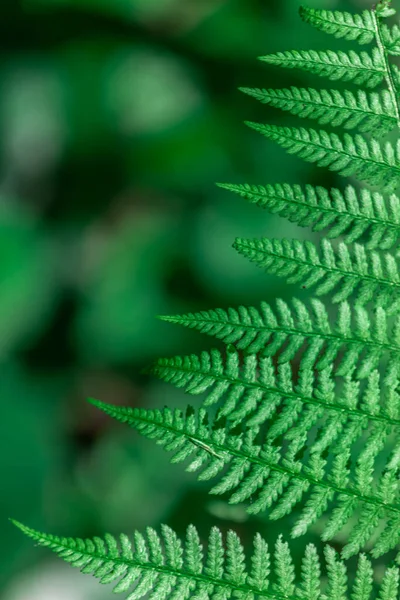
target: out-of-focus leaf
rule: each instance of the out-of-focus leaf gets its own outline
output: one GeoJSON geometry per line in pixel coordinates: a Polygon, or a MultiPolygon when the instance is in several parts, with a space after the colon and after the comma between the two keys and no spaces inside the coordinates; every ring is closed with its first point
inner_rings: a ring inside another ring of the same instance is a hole
{"type": "Polygon", "coordinates": [[[113,122],[124,135],[158,133],[179,124],[201,108],[204,102],[203,94],[190,69],[176,57],[145,47],[133,49],[121,50],[111,56],[105,67],[105,100],[113,122]]]}
{"type": "Polygon", "coordinates": [[[2,567],[0,571],[0,584],[4,583],[11,568],[16,568],[16,559],[26,546],[16,539],[9,525],[4,519],[13,515],[24,515],[38,523],[50,520],[52,509],[45,508],[43,495],[51,493],[52,484],[57,476],[57,469],[60,464],[64,444],[62,436],[57,433],[59,404],[62,389],[57,378],[33,376],[16,364],[2,361],[0,380],[0,388],[2,415],[0,422],[0,438],[1,442],[0,463],[0,471],[3,484],[0,496],[0,512],[3,517],[3,522],[1,527],[2,549],[0,556],[2,567]]]}
{"type": "Polygon", "coordinates": [[[54,247],[29,213],[0,197],[0,355],[3,359],[16,347],[28,343],[47,321],[52,310],[57,291],[57,281],[55,269],[55,252],[54,247]]]}
{"type": "Polygon", "coordinates": [[[116,531],[123,526],[133,529],[136,525],[151,526],[168,518],[169,512],[178,501],[183,492],[192,485],[189,474],[185,476],[176,469],[160,468],[163,460],[161,449],[154,445],[150,445],[130,431],[125,430],[119,435],[115,432],[101,438],[87,463],[81,463],[76,474],[77,488],[97,512],[97,520],[103,526],[116,531]]]}
{"type": "Polygon", "coordinates": [[[173,4],[175,0],[23,0],[23,5],[28,9],[40,8],[44,6],[49,6],[53,9],[59,6],[90,10],[97,12],[115,14],[130,19],[134,17],[141,17],[150,18],[161,14],[173,4]]]}
{"type": "MultiPolygon", "coordinates": [[[[266,43],[270,43],[267,35],[268,27],[264,10],[270,10],[269,3],[262,4],[258,3],[246,2],[239,0],[235,0],[228,2],[215,2],[215,10],[210,12],[209,17],[200,22],[198,26],[190,34],[188,42],[206,55],[226,59],[230,62],[239,59],[242,63],[245,59],[252,60],[260,53],[260,49],[264,47],[266,43]],[[206,39],[208,44],[203,44],[206,39]]],[[[280,6],[278,2],[275,6],[280,11],[280,6]]]]}
{"type": "MultiPolygon", "coordinates": [[[[163,282],[174,260],[178,229],[173,220],[162,215],[149,215],[137,213],[126,217],[104,241],[100,241],[100,247],[94,250],[98,258],[95,264],[89,267],[84,293],[85,300],[75,324],[75,335],[80,355],[85,361],[122,362],[135,360],[140,362],[154,356],[155,347],[163,352],[168,351],[170,347],[170,339],[159,339],[160,322],[154,318],[156,314],[160,314],[165,306],[163,282]]],[[[92,243],[97,244],[95,240],[88,240],[88,244],[92,243]]]]}
{"type": "Polygon", "coordinates": [[[109,592],[105,589],[98,589],[98,584],[94,578],[82,578],[79,572],[68,568],[68,565],[60,565],[51,560],[49,560],[39,567],[28,571],[14,581],[5,591],[3,600],[53,600],[57,597],[57,600],[87,600],[105,600],[109,598],[109,592]]]}
{"type": "Polygon", "coordinates": [[[129,0],[23,0],[23,4],[26,9],[42,8],[49,5],[52,9],[59,7],[65,7],[85,9],[91,9],[97,12],[108,12],[112,14],[116,14],[128,17],[132,15],[133,11],[132,2],[129,0]]]}
{"type": "Polygon", "coordinates": [[[3,172],[7,179],[29,178],[35,181],[51,172],[59,162],[67,140],[66,110],[64,81],[53,62],[38,55],[31,56],[7,61],[1,70],[2,87],[0,99],[0,122],[2,130],[3,172]]]}

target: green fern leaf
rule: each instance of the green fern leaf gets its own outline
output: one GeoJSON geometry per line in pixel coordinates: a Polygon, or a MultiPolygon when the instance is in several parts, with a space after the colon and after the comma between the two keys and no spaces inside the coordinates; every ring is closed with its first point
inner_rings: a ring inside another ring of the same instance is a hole
{"type": "MultiPolygon", "coordinates": [[[[330,436],[325,430],[315,444],[311,446],[308,460],[300,463],[295,454],[304,447],[304,428],[307,432],[315,420],[315,408],[302,415],[303,422],[297,424],[289,437],[291,444],[286,452],[278,449],[269,435],[261,446],[255,443],[255,432],[251,429],[244,434],[235,435],[216,423],[210,428],[208,414],[202,409],[198,414],[191,412],[185,418],[179,411],[134,409],[116,407],[91,400],[91,402],[111,416],[138,430],[144,436],[155,440],[169,452],[173,452],[172,462],[179,463],[191,459],[187,471],[200,472],[199,479],[208,480],[222,475],[222,479],[212,488],[211,494],[230,494],[230,503],[248,503],[247,511],[253,515],[268,510],[269,518],[277,520],[292,512],[297,504],[304,500],[303,509],[292,530],[292,538],[306,533],[309,527],[323,516],[334,501],[337,505],[323,535],[325,541],[337,534],[347,522],[358,515],[358,519],[351,532],[348,543],[343,550],[343,556],[348,557],[357,553],[386,521],[392,518],[400,518],[399,491],[400,484],[398,480],[400,465],[396,451],[387,463],[384,473],[374,487],[374,470],[380,454],[384,449],[388,426],[381,422],[375,424],[365,437],[364,448],[360,451],[356,465],[348,466],[352,446],[363,433],[365,424],[360,420],[337,414],[329,423],[330,436]],[[323,457],[324,452],[334,444],[335,459],[330,467],[323,457]]],[[[378,539],[374,552],[381,544],[386,552],[400,541],[400,530],[392,531],[391,541],[378,539]]]]}
{"type": "Polygon", "coordinates": [[[353,308],[345,301],[338,306],[336,321],[332,327],[330,316],[325,306],[321,301],[314,299],[310,300],[310,308],[298,299],[292,299],[292,307],[278,298],[275,311],[267,302],[262,302],[259,309],[252,307],[243,307],[205,311],[175,316],[161,316],[162,320],[187,327],[216,338],[229,345],[233,344],[238,350],[253,354],[259,354],[263,357],[276,357],[278,364],[293,360],[303,353],[303,362],[320,371],[334,364],[335,375],[346,376],[356,370],[356,379],[363,379],[379,366],[381,357],[390,356],[395,363],[400,357],[400,315],[392,321],[383,307],[377,307],[373,317],[363,307],[357,306],[353,308]]]}
{"type": "Polygon", "coordinates": [[[344,241],[348,244],[352,243],[363,237],[369,238],[365,247],[370,250],[378,248],[385,250],[390,249],[398,240],[400,236],[400,200],[395,194],[386,200],[380,193],[373,193],[367,188],[357,192],[354,187],[348,186],[343,193],[337,189],[326,190],[325,188],[308,185],[303,188],[299,185],[279,184],[263,186],[252,185],[218,184],[218,186],[238,194],[250,202],[281,216],[301,226],[312,226],[313,231],[321,231],[327,229],[326,237],[332,240],[344,234],[344,241]]]}
{"type": "Polygon", "coordinates": [[[280,67],[292,69],[297,68],[322,77],[326,77],[331,80],[339,80],[373,88],[382,83],[386,72],[382,56],[378,49],[374,48],[371,56],[365,52],[358,53],[351,51],[348,53],[343,52],[306,50],[300,50],[286,51],[260,57],[263,62],[280,67]]]}
{"type": "Polygon", "coordinates": [[[396,56],[400,56],[400,28],[398,25],[394,25],[390,30],[385,24],[382,28],[382,37],[385,48],[389,54],[396,56]]]}
{"type": "Polygon", "coordinates": [[[329,125],[333,127],[341,126],[348,130],[357,128],[361,132],[365,133],[373,131],[375,136],[384,135],[396,127],[397,122],[392,100],[389,93],[386,89],[380,93],[369,93],[359,90],[355,93],[346,90],[342,92],[337,90],[319,90],[293,87],[289,89],[262,89],[240,88],[241,91],[255,98],[263,103],[288,112],[302,118],[314,119],[321,125],[329,125]]]}
{"type": "MultiPolygon", "coordinates": [[[[340,242],[337,251],[327,239],[322,240],[320,254],[313,242],[296,240],[256,239],[252,240],[237,238],[233,247],[241,254],[268,272],[287,279],[287,283],[299,283],[304,288],[316,287],[315,293],[319,296],[335,291],[332,301],[337,303],[347,299],[357,291],[357,302],[361,305],[365,304],[375,297],[379,306],[388,307],[400,292],[400,276],[396,260],[389,252],[383,256],[374,251],[367,251],[364,245],[355,243],[351,252],[346,244],[340,242]]],[[[392,311],[398,308],[397,303],[392,306],[392,311]]]]}
{"type": "Polygon", "coordinates": [[[206,407],[218,405],[218,419],[226,418],[234,426],[242,423],[247,427],[256,428],[273,418],[277,422],[273,429],[279,431],[278,436],[288,432],[299,416],[298,411],[304,406],[313,410],[313,418],[317,419],[325,414],[347,416],[364,423],[377,421],[391,428],[400,426],[399,366],[397,357],[390,361],[382,378],[377,370],[369,370],[365,391],[360,391],[359,382],[352,380],[352,372],[345,376],[343,387],[332,376],[332,365],[327,365],[315,374],[309,354],[302,359],[296,381],[290,361],[282,362],[276,368],[271,357],[264,357],[251,354],[241,358],[238,352],[231,350],[225,356],[216,349],[209,352],[203,351],[200,356],[194,355],[157,360],[150,372],[160,379],[182,389],[192,395],[208,394],[202,405],[206,407]],[[277,411],[286,406],[288,410],[277,417],[277,411]]]}
{"type": "Polygon", "coordinates": [[[396,151],[388,141],[382,145],[375,139],[366,141],[361,135],[352,136],[345,133],[342,139],[336,134],[311,129],[280,127],[272,125],[247,122],[247,125],[284,148],[291,154],[297,155],[307,162],[315,163],[319,166],[327,167],[332,171],[336,171],[345,176],[353,175],[374,185],[380,185],[389,192],[394,190],[398,187],[400,179],[400,142],[397,143],[396,151]]]}
{"type": "Polygon", "coordinates": [[[375,30],[374,23],[371,12],[366,10],[361,14],[352,14],[345,12],[322,10],[318,10],[301,6],[299,12],[303,21],[324,32],[333,35],[337,38],[341,38],[352,41],[357,41],[361,44],[369,44],[375,39],[375,30]]]}
{"type": "MultiPolygon", "coordinates": [[[[366,559],[365,555],[361,555],[359,560],[357,573],[353,589],[352,600],[361,600],[368,599],[372,593],[373,585],[373,571],[370,562],[366,559]]],[[[327,550],[326,559],[328,572],[338,569],[335,555],[327,550]]]]}
{"type": "MultiPolygon", "coordinates": [[[[228,531],[225,544],[221,533],[215,526],[210,532],[206,554],[196,528],[191,524],[187,529],[186,538],[183,543],[174,531],[165,525],[161,529],[161,536],[153,528],[147,528],[145,535],[135,531],[132,542],[124,533],[117,538],[109,534],[102,539],[97,537],[92,539],[68,538],[38,532],[16,521],[11,522],[38,545],[49,549],[72,566],[99,579],[102,584],[113,583],[115,593],[129,593],[129,600],[138,600],[150,592],[152,598],[159,600],[177,599],[184,600],[226,600],[234,597],[240,600],[254,600],[264,598],[275,600],[318,600],[324,587],[320,576],[321,568],[316,548],[311,544],[306,547],[301,566],[301,577],[296,581],[291,553],[288,544],[279,538],[276,543],[271,574],[271,559],[267,542],[258,534],[254,537],[250,568],[246,566],[244,549],[236,533],[228,531]]],[[[360,556],[355,582],[352,589],[347,585],[346,568],[332,548],[325,547],[325,557],[328,565],[327,600],[339,599],[351,592],[353,600],[368,600],[372,597],[369,583],[371,564],[364,555],[360,556]],[[343,595],[338,594],[339,570],[345,583],[339,588],[343,595]]],[[[397,600],[399,578],[397,569],[393,567],[385,572],[382,580],[380,596],[381,600],[397,600]]]]}
{"type": "MultiPolygon", "coordinates": [[[[386,18],[390,17],[395,15],[397,11],[391,5],[393,0],[382,0],[373,6],[372,14],[377,16],[379,19],[386,18]]],[[[380,24],[380,21],[377,22],[380,24]]]]}

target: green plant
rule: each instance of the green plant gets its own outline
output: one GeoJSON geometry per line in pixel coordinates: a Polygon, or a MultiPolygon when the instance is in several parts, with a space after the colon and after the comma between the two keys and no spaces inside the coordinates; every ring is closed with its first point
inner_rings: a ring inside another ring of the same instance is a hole
{"type": "MultiPolygon", "coordinates": [[[[394,549],[400,541],[400,509],[399,494],[400,446],[397,440],[400,424],[399,367],[400,339],[400,281],[396,247],[400,230],[400,199],[394,194],[400,177],[400,145],[379,138],[400,127],[399,103],[400,73],[388,57],[400,55],[400,28],[387,26],[383,20],[396,14],[389,0],[360,15],[301,8],[301,17],[311,25],[337,37],[363,44],[375,43],[372,53],[297,51],[282,52],[262,58],[269,64],[306,70],[318,75],[371,88],[386,84],[379,92],[301,89],[242,90],[263,102],[326,126],[374,134],[370,139],[356,134],[248,123],[251,127],[304,160],[379,187],[380,192],[350,185],[344,190],[282,184],[259,186],[225,184],[221,186],[268,210],[315,231],[326,231],[319,250],[314,243],[295,240],[236,240],[234,248],[261,267],[304,288],[314,288],[317,297],[333,292],[336,315],[331,326],[331,309],[316,298],[307,303],[295,298],[290,305],[278,299],[275,310],[265,303],[259,308],[220,309],[162,319],[212,335],[227,344],[226,352],[215,350],[196,355],[158,360],[151,372],[194,395],[208,393],[201,408],[182,411],[120,408],[92,400],[92,404],[173,452],[172,462],[190,461],[187,470],[200,472],[200,479],[221,478],[210,492],[230,495],[230,503],[246,503],[249,514],[267,512],[270,519],[282,519],[302,503],[302,510],[292,530],[292,537],[304,535],[312,524],[326,516],[322,538],[327,542],[347,526],[342,560],[355,555],[367,546],[374,559],[394,549]]],[[[135,532],[133,549],[128,537],[83,540],[44,535],[15,522],[23,532],[84,572],[93,574],[104,583],[118,580],[114,592],[131,591],[129,599],[140,598],[152,590],[152,598],[299,598],[311,599],[320,597],[320,563],[313,545],[306,546],[300,582],[297,586],[288,546],[280,538],[276,545],[273,584],[269,584],[270,560],[266,543],[257,535],[250,570],[246,567],[243,549],[236,534],[228,533],[226,556],[218,529],[211,530],[206,565],[196,529],[189,526],[185,548],[171,529],[164,526],[161,539],[151,528],[145,537],[135,532]]],[[[327,582],[325,598],[347,598],[346,569],[328,545],[325,550],[327,582]]],[[[369,599],[372,589],[372,566],[363,553],[350,598],[369,599]]],[[[383,600],[396,599],[399,579],[397,567],[388,568],[378,596],[383,600]]]]}

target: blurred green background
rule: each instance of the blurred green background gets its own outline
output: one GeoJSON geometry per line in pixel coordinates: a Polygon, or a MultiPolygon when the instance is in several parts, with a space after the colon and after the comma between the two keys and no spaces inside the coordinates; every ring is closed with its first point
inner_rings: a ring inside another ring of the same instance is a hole
{"type": "MultiPolygon", "coordinates": [[[[108,419],[84,402],[86,397],[135,406],[183,406],[189,401],[179,392],[140,373],[157,356],[194,352],[212,346],[212,340],[155,320],[156,315],[272,300],[276,296],[288,298],[296,291],[255,268],[230,248],[235,236],[307,236],[311,234],[259,210],[213,186],[216,181],[263,183],[284,181],[335,184],[335,177],[292,158],[241,124],[246,119],[289,124],[293,120],[238,93],[238,86],[269,87],[321,84],[305,74],[272,69],[255,60],[256,56],[284,49],[333,46],[337,43],[298,21],[298,0],[11,0],[2,4],[0,27],[1,76],[0,97],[0,334],[2,418],[0,422],[1,506],[1,594],[7,600],[96,599],[109,596],[109,592],[36,548],[7,522],[8,515],[48,532],[81,536],[131,530],[165,522],[182,532],[190,521],[197,524],[203,537],[211,525],[234,526],[247,542],[261,524],[247,519],[241,507],[230,508],[206,495],[208,487],[199,484],[180,467],[168,465],[168,457],[157,447],[108,419]]],[[[358,0],[309,0],[309,6],[356,11],[369,5],[358,0]]],[[[290,530],[287,520],[262,528],[275,539],[277,531],[290,530]]]]}

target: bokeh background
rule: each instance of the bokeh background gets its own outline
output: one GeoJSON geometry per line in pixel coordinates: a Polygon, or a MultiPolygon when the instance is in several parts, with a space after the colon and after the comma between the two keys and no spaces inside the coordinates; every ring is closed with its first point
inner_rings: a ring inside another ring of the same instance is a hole
{"type": "MultiPolygon", "coordinates": [[[[131,530],[165,522],[182,532],[190,521],[197,524],[203,537],[211,525],[234,526],[247,543],[261,524],[247,518],[241,507],[231,508],[207,495],[207,489],[178,466],[170,466],[163,450],[100,414],[84,401],[89,396],[117,404],[148,407],[183,406],[189,401],[177,391],[141,373],[158,356],[195,352],[212,346],[212,340],[159,321],[154,316],[292,296],[294,289],[262,273],[230,248],[235,236],[311,236],[307,232],[269,215],[213,186],[216,181],[263,183],[283,181],[334,184],[336,178],[286,154],[241,124],[246,119],[289,124],[288,116],[262,106],[237,91],[238,86],[269,87],[317,84],[312,76],[270,68],[255,60],[257,56],[283,49],[333,46],[337,43],[298,21],[299,0],[11,0],[2,3],[0,25],[0,295],[1,417],[0,424],[1,506],[0,587],[4,600],[89,600],[109,597],[110,592],[36,548],[6,521],[9,516],[48,532],[82,536],[131,530]]],[[[360,0],[308,0],[311,6],[354,11],[369,6],[360,0]]],[[[274,538],[288,521],[261,527],[274,538]]],[[[293,545],[302,550],[304,539],[293,545]]]]}

